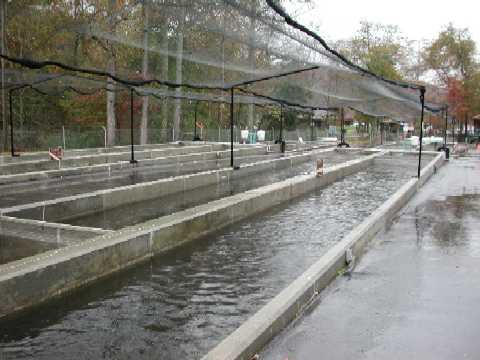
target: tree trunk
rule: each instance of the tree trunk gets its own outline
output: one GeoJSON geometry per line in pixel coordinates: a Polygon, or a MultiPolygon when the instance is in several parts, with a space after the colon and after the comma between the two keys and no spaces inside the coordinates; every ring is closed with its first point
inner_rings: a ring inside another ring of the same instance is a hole
{"type": "MultiPolygon", "coordinates": [[[[257,50],[253,44],[255,40],[255,28],[256,24],[255,17],[251,17],[250,21],[249,32],[248,37],[250,41],[248,52],[248,59],[249,65],[251,70],[255,70],[256,66],[255,51],[257,50]]],[[[255,123],[255,104],[248,104],[248,129],[252,129],[255,123]]],[[[256,0],[251,0],[251,8],[252,14],[256,12],[256,0]]]]}
{"type": "MultiPolygon", "coordinates": [[[[184,34],[183,34],[185,18],[185,10],[186,9],[182,8],[177,33],[177,46],[176,69],[176,83],[182,83],[183,79],[182,75],[183,75],[182,69],[183,63],[183,48],[184,34]]],[[[180,132],[181,110],[181,99],[177,98],[175,101],[174,117],[173,121],[174,135],[175,136],[174,141],[178,139],[180,132]]],[[[181,88],[177,88],[176,93],[179,97],[181,94],[181,88]]]]}
{"type": "MultiPolygon", "coordinates": [[[[142,75],[144,80],[148,77],[148,60],[149,32],[148,25],[149,27],[148,8],[148,2],[144,1],[142,6],[144,23],[143,49],[142,75]]],[[[149,116],[148,112],[149,108],[149,96],[142,96],[142,112],[140,130],[140,144],[145,145],[148,140],[148,122],[149,116]]]]}
{"type": "MultiPolygon", "coordinates": [[[[107,146],[114,146],[116,141],[116,114],[115,109],[116,95],[114,91],[115,89],[115,85],[114,81],[110,78],[107,79],[107,140],[107,146]]],[[[115,70],[115,63],[113,59],[109,60],[109,65],[108,69],[110,73],[114,74],[115,70]]]]}
{"type": "MultiPolygon", "coordinates": [[[[1,62],[1,85],[2,119],[2,132],[3,136],[1,140],[2,144],[0,151],[2,148],[5,152],[7,149],[7,144],[8,140],[7,133],[7,124],[6,111],[5,104],[6,106],[5,95],[5,61],[2,57],[1,62]]],[[[0,3],[0,19],[1,23],[0,26],[1,44],[1,49],[2,54],[7,54],[5,43],[5,29],[6,11],[7,1],[2,0],[0,3]]]]}
{"type": "MultiPolygon", "coordinates": [[[[108,146],[114,146],[116,141],[116,113],[115,109],[116,95],[114,91],[115,89],[115,84],[114,80],[109,77],[107,80],[107,102],[106,106],[107,116],[107,142],[108,146]]],[[[108,49],[107,54],[108,57],[107,62],[107,70],[110,74],[115,75],[116,71],[116,55],[113,42],[107,44],[108,49]]],[[[110,14],[109,27],[111,33],[115,34],[115,22],[114,17],[116,2],[115,0],[110,0],[108,9],[110,14]]]]}
{"type": "MultiPolygon", "coordinates": [[[[161,48],[164,52],[164,53],[161,59],[161,69],[160,67],[161,74],[161,78],[165,80],[169,79],[168,69],[169,67],[169,58],[168,53],[169,49],[168,28],[168,17],[165,17],[164,22],[164,28],[162,29],[161,48]]],[[[162,116],[161,129],[168,129],[168,107],[169,103],[168,101],[168,97],[165,97],[162,102],[162,116]]],[[[166,140],[168,141],[168,137],[166,140]]]]}

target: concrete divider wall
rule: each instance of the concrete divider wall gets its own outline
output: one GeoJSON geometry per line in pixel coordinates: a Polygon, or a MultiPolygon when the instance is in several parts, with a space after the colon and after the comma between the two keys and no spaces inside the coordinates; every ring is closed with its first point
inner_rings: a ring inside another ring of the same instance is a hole
{"type": "Polygon", "coordinates": [[[47,221],[63,221],[72,218],[113,208],[120,206],[173,194],[205,186],[229,182],[233,178],[241,178],[256,173],[289,167],[299,163],[310,161],[312,153],[290,156],[289,157],[263,161],[245,165],[235,171],[231,168],[203,172],[158,180],[150,182],[145,182],[134,185],[118,187],[113,189],[95,191],[95,192],[60,198],[53,200],[11,207],[0,210],[0,214],[23,218],[47,221]]]}
{"type": "Polygon", "coordinates": [[[357,172],[369,166],[373,162],[373,157],[360,160],[354,160],[343,165],[332,167],[321,177],[315,177],[311,175],[304,175],[239,194],[190,209],[182,213],[182,217],[178,219],[174,214],[172,221],[167,217],[157,220],[150,221],[134,227],[145,229],[151,233],[153,252],[165,251],[182,243],[188,242],[252,215],[258,213],[312,191],[317,188],[322,188],[339,179],[357,172]]]}
{"type": "Polygon", "coordinates": [[[144,260],[156,254],[178,246],[188,241],[192,241],[252,215],[321,187],[325,186],[341,178],[366,168],[372,164],[374,158],[382,154],[376,154],[326,169],[324,176],[303,175],[191,208],[174,214],[84,241],[78,244],[47,252],[34,257],[0,266],[0,291],[2,298],[0,305],[0,317],[6,316],[15,312],[29,307],[144,260]]]}
{"type": "MultiPolygon", "coordinates": [[[[111,152],[123,152],[130,151],[131,147],[129,144],[124,146],[118,146],[102,148],[68,149],[64,151],[64,156],[65,158],[78,156],[87,155],[103,154],[111,152]]],[[[12,157],[9,155],[0,155],[0,164],[4,164],[13,163],[31,160],[48,160],[47,150],[43,151],[21,153],[19,157],[12,157]]],[[[167,143],[165,144],[154,144],[138,145],[134,145],[134,151],[140,151],[150,149],[172,148],[173,147],[180,146],[182,145],[172,144],[167,143]]]]}
{"type": "MultiPolygon", "coordinates": [[[[121,161],[128,161],[131,157],[130,152],[126,151],[125,152],[109,153],[89,155],[83,155],[75,157],[69,157],[59,161],[53,161],[48,159],[42,160],[16,162],[0,165],[0,174],[4,175],[45,170],[54,170],[63,167],[68,167],[89,166],[97,164],[102,164],[121,161]]],[[[139,160],[148,159],[152,159],[157,157],[187,154],[193,152],[207,152],[225,150],[225,145],[217,144],[219,145],[210,145],[188,146],[159,149],[143,150],[135,152],[135,159],[139,160]]]]}
{"type": "Polygon", "coordinates": [[[111,231],[100,229],[74,226],[63,224],[55,224],[43,222],[42,221],[18,219],[9,217],[0,217],[0,233],[4,236],[57,244],[58,245],[67,245],[77,243],[86,239],[92,238],[100,235],[110,233],[111,231]]]}
{"type": "MultiPolygon", "coordinates": [[[[195,167],[194,161],[202,162],[210,160],[215,160],[220,164],[229,165],[230,150],[227,150],[208,152],[192,153],[162,157],[157,157],[153,159],[148,159],[138,160],[138,164],[132,164],[128,161],[122,161],[114,163],[99,164],[88,166],[66,168],[51,170],[29,172],[17,174],[0,175],[0,185],[13,184],[19,182],[23,182],[56,178],[67,176],[96,175],[103,173],[110,175],[117,171],[127,169],[135,170],[136,169],[144,169],[148,166],[170,165],[175,164],[180,165],[184,163],[190,162],[189,166],[195,167]]],[[[247,148],[234,149],[234,156],[263,155],[267,154],[266,148],[262,147],[251,147],[247,148]]],[[[198,164],[199,169],[203,164],[198,164]]]]}
{"type": "Polygon", "coordinates": [[[327,285],[347,266],[346,259],[346,251],[351,250],[357,261],[365,251],[367,243],[377,234],[388,226],[398,211],[402,209],[416,192],[435,172],[444,163],[444,154],[438,154],[423,171],[420,179],[411,179],[366,219],[308,269],[298,278],[206,355],[201,360],[249,360],[290,323],[299,316],[327,285]]]}

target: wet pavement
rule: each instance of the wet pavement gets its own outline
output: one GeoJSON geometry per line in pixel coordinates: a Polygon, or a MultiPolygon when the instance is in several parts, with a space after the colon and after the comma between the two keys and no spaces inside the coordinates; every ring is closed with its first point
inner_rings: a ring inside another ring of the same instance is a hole
{"type": "Polygon", "coordinates": [[[396,159],[394,167],[391,161],[376,161],[374,166],[306,196],[234,225],[217,233],[168,253],[154,258],[149,262],[87,287],[69,296],[46,304],[10,321],[0,322],[0,355],[5,359],[62,359],[66,358],[85,359],[198,359],[272,298],[382,203],[398,188],[415,174],[416,163],[406,159],[396,159]]]}
{"type": "Polygon", "coordinates": [[[480,359],[480,344],[478,338],[480,324],[480,158],[452,160],[415,196],[389,230],[378,237],[352,274],[337,279],[323,292],[316,303],[299,319],[269,344],[259,358],[267,360],[354,359],[480,359]]]}

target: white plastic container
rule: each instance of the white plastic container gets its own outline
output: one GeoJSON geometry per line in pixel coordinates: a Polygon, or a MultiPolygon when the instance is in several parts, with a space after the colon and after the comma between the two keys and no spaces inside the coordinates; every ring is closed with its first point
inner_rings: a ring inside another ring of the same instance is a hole
{"type": "Polygon", "coordinates": [[[265,131],[263,130],[258,130],[257,133],[257,141],[261,142],[265,141],[265,131]]]}
{"type": "Polygon", "coordinates": [[[249,131],[247,130],[241,130],[240,134],[241,138],[241,139],[246,141],[248,138],[249,131]]]}
{"type": "Polygon", "coordinates": [[[411,146],[419,146],[419,137],[417,136],[413,136],[406,140],[409,140],[411,146]]]}
{"type": "Polygon", "coordinates": [[[432,136],[431,138],[430,136],[430,143],[436,143],[434,144],[442,143],[444,142],[444,138],[442,137],[436,137],[432,136]]]}

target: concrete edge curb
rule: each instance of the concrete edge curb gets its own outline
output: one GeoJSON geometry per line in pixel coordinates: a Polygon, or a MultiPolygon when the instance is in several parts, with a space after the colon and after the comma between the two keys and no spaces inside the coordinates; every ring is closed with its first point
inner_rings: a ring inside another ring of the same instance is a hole
{"type": "MultiPolygon", "coordinates": [[[[38,160],[30,160],[15,162],[4,164],[0,164],[0,174],[5,175],[12,174],[12,170],[18,174],[32,171],[61,169],[62,167],[72,167],[81,166],[82,162],[90,165],[101,164],[123,161],[128,161],[131,155],[129,151],[123,151],[121,152],[111,152],[76,156],[64,158],[63,160],[53,162],[46,157],[46,159],[38,160]],[[21,171],[23,169],[28,171],[21,171]]],[[[185,147],[180,147],[160,149],[154,149],[140,150],[135,153],[138,160],[143,159],[150,159],[164,155],[179,155],[186,154],[187,150],[194,150],[198,152],[210,152],[218,150],[224,150],[224,146],[220,145],[197,145],[189,148],[185,147]]]]}
{"type": "MultiPolygon", "coordinates": [[[[72,167],[65,167],[60,169],[44,170],[40,170],[15,174],[0,175],[0,186],[9,185],[18,182],[26,182],[59,178],[64,176],[79,175],[85,175],[94,174],[111,171],[117,171],[129,168],[134,169],[152,165],[169,165],[176,164],[178,165],[199,160],[222,160],[228,163],[228,157],[231,150],[223,150],[207,152],[194,152],[185,154],[155,157],[150,159],[139,159],[137,164],[131,165],[128,159],[115,162],[72,167]],[[222,156],[218,159],[218,155],[222,156]]],[[[236,148],[233,152],[238,156],[249,156],[257,154],[260,155],[266,153],[266,149],[257,147],[256,148],[246,149],[236,148]]]]}
{"type": "Polygon", "coordinates": [[[4,220],[13,224],[23,225],[22,224],[40,227],[44,228],[48,228],[64,230],[81,231],[88,232],[99,235],[112,233],[114,230],[107,230],[100,228],[81,226],[59,223],[48,222],[39,220],[24,219],[7,216],[0,216],[0,221],[4,220]]]}

